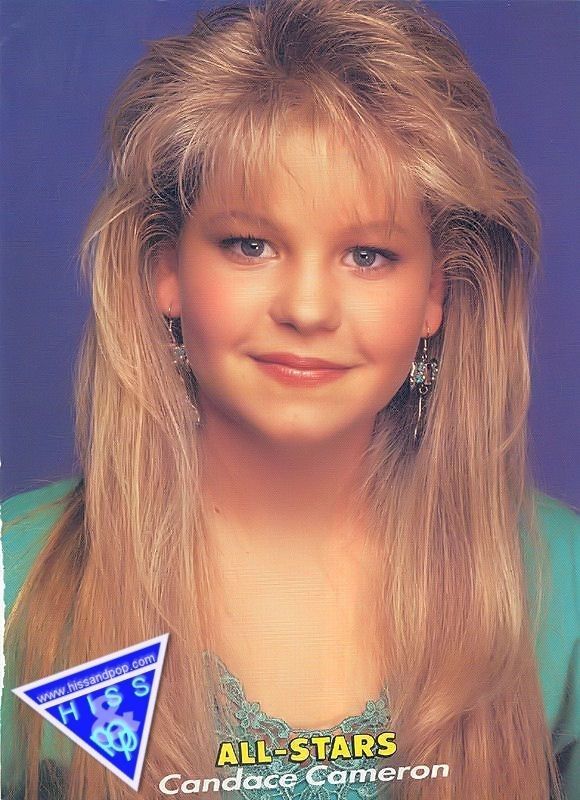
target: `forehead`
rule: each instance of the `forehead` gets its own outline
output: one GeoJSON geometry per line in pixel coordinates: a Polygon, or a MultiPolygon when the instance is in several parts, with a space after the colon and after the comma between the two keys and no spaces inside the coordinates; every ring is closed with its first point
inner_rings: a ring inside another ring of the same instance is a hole
{"type": "Polygon", "coordinates": [[[232,152],[214,153],[196,204],[198,212],[217,212],[234,208],[248,210],[260,217],[273,209],[286,216],[309,219],[332,219],[341,224],[361,224],[376,219],[386,220],[393,225],[402,218],[414,217],[425,222],[419,196],[395,147],[381,143],[373,148],[356,147],[342,136],[297,125],[290,127],[260,151],[236,157],[232,152]]]}

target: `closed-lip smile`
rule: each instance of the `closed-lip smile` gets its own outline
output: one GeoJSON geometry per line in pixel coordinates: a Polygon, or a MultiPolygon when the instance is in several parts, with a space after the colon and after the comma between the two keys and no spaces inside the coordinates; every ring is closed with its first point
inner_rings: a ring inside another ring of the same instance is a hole
{"type": "Polygon", "coordinates": [[[295,369],[310,370],[344,370],[350,368],[346,365],[340,364],[323,359],[312,357],[306,357],[284,352],[273,352],[251,356],[256,360],[269,363],[284,365],[295,369]]]}

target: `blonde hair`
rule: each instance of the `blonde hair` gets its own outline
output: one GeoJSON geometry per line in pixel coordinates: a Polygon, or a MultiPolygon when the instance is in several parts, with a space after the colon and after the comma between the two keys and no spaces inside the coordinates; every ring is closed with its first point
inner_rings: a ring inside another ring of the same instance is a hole
{"type": "MultiPolygon", "coordinates": [[[[139,797],[153,798],[159,778],[178,765],[197,775],[213,774],[215,746],[202,653],[212,645],[212,569],[200,480],[197,431],[185,391],[171,361],[166,329],[154,303],[152,273],[158,246],[175,241],[201,193],[238,178],[253,193],[277,158],[279,136],[290,120],[341,138],[364,169],[372,168],[394,200],[412,186],[428,211],[434,248],[445,274],[444,324],[429,344],[441,367],[420,441],[413,443],[416,409],[407,381],[377,417],[369,454],[366,497],[385,572],[376,602],[389,633],[379,648],[391,695],[392,726],[406,763],[448,763],[452,767],[445,781],[410,781],[391,788],[403,800],[474,798],[520,800],[558,796],[557,777],[537,674],[521,544],[521,524],[532,537],[536,530],[526,450],[529,391],[529,294],[537,260],[539,227],[531,191],[495,118],[490,98],[449,31],[419,4],[372,0],[271,0],[249,7],[223,7],[199,17],[191,34],[155,41],[119,89],[106,123],[111,167],[107,185],[90,220],[83,244],[83,267],[92,288],[92,308],[81,353],[77,380],[78,444],[84,478],[34,566],[9,623],[9,650],[19,662],[21,683],[168,631],[170,640],[139,797]]],[[[77,747],[71,765],[67,797],[121,800],[135,795],[77,747]]],[[[41,719],[22,708],[27,744],[26,799],[37,798],[41,719]]]]}

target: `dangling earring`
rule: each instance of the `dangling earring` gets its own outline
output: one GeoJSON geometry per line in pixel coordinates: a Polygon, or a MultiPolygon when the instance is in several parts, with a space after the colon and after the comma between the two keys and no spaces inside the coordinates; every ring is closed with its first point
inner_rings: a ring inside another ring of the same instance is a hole
{"type": "Polygon", "coordinates": [[[428,359],[427,345],[429,337],[429,329],[427,325],[427,336],[423,338],[423,351],[418,360],[412,362],[409,379],[411,388],[416,388],[419,394],[418,413],[417,421],[414,432],[414,440],[416,441],[418,437],[418,432],[423,410],[424,398],[433,387],[438,373],[439,367],[438,361],[434,358],[428,359]]]}
{"type": "Polygon", "coordinates": [[[175,318],[171,317],[171,306],[170,304],[166,318],[166,325],[171,338],[171,349],[172,359],[177,371],[184,383],[190,404],[194,411],[195,417],[195,426],[201,426],[201,419],[198,408],[192,399],[192,395],[195,383],[195,378],[191,369],[183,342],[181,332],[180,318],[175,318]]]}

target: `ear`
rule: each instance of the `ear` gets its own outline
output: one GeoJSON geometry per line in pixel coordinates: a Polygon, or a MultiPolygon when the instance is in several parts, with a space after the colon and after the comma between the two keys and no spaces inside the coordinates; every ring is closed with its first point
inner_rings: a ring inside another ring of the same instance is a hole
{"type": "Polygon", "coordinates": [[[439,261],[435,260],[433,264],[426,310],[425,317],[425,329],[422,333],[423,336],[427,336],[427,324],[429,336],[431,336],[439,330],[443,320],[443,307],[445,292],[445,283],[443,266],[439,261]]]}
{"type": "Polygon", "coordinates": [[[152,274],[154,293],[158,310],[167,316],[170,308],[172,317],[181,316],[181,303],[179,287],[177,252],[175,247],[167,243],[160,246],[153,262],[152,274]]]}

